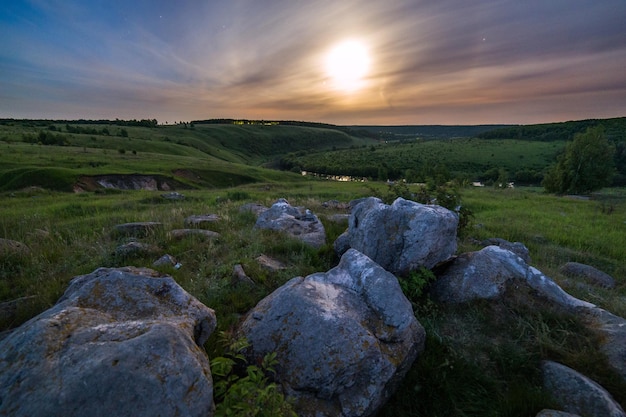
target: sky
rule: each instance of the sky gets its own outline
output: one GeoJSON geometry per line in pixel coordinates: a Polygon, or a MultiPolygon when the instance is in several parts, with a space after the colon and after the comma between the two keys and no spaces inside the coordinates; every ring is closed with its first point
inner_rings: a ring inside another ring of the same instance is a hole
{"type": "Polygon", "coordinates": [[[626,116],[626,0],[176,0],[31,0],[6,0],[0,9],[0,118],[91,119],[157,119],[160,123],[221,118],[310,121],[347,125],[478,124],[526,124],[626,116]],[[338,49],[347,43],[358,47],[338,49]]]}

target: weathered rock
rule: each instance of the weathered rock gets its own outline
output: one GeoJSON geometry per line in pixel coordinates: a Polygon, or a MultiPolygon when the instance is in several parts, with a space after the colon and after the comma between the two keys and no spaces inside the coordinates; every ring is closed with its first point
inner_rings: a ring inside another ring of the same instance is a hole
{"type": "Polygon", "coordinates": [[[249,277],[247,275],[241,264],[236,264],[233,268],[233,272],[231,282],[232,285],[251,285],[251,286],[255,285],[254,281],[249,277]]]}
{"type": "Polygon", "coordinates": [[[127,268],[113,269],[101,268],[90,274],[74,278],[63,296],[56,305],[22,325],[0,342],[0,415],[23,416],[124,416],[160,415],[209,416],[213,414],[212,381],[208,358],[201,347],[216,327],[215,313],[189,295],[170,277],[155,277],[156,272],[148,269],[127,268]]]}
{"type": "Polygon", "coordinates": [[[602,335],[601,351],[606,356],[608,364],[621,376],[622,380],[626,382],[626,319],[615,315],[601,308],[591,308],[585,310],[585,317],[589,322],[589,327],[602,335]]]}
{"type": "Polygon", "coordinates": [[[189,237],[198,237],[206,239],[213,239],[219,237],[220,235],[219,233],[208,230],[202,229],[173,229],[168,234],[170,238],[178,240],[183,239],[189,237]]]}
{"type": "Polygon", "coordinates": [[[151,264],[155,267],[175,266],[178,262],[175,257],[169,254],[165,254],[151,264]]]}
{"type": "Polygon", "coordinates": [[[193,215],[188,217],[184,220],[184,224],[186,228],[202,227],[216,222],[220,220],[219,216],[215,214],[207,214],[205,215],[193,215]]]}
{"type": "Polygon", "coordinates": [[[256,203],[247,203],[240,207],[240,212],[251,212],[257,216],[257,217],[261,214],[268,210],[268,208],[260,204],[256,203]]]}
{"type": "Polygon", "coordinates": [[[157,247],[144,243],[136,241],[131,241],[117,247],[115,250],[115,256],[118,258],[126,258],[136,256],[144,256],[154,254],[160,250],[157,247]]]}
{"type": "Polygon", "coordinates": [[[544,387],[564,411],[573,413],[587,417],[625,417],[626,415],[621,407],[603,387],[581,374],[570,368],[558,363],[549,361],[543,361],[542,366],[544,387]]]}
{"type": "Polygon", "coordinates": [[[262,254],[255,259],[260,266],[265,269],[272,272],[276,272],[282,270],[287,269],[287,265],[281,262],[266,255],[262,254]]]}
{"type": "Polygon", "coordinates": [[[372,416],[386,401],[424,347],[425,331],[415,318],[410,303],[403,295],[396,277],[356,250],[349,250],[342,258],[338,266],[330,271],[292,279],[262,301],[249,313],[240,330],[252,346],[247,354],[251,363],[255,363],[269,352],[277,352],[276,378],[288,395],[294,399],[298,416],[312,416],[372,416]]]}
{"type": "Polygon", "coordinates": [[[558,270],[563,274],[571,278],[576,278],[585,280],[587,283],[598,286],[608,288],[614,288],[616,284],[614,279],[609,275],[591,266],[575,262],[567,262],[558,270]]]}
{"type": "Polygon", "coordinates": [[[325,230],[323,225],[316,215],[309,210],[302,207],[293,207],[284,199],[279,199],[270,209],[264,212],[259,215],[255,224],[255,228],[274,230],[283,232],[315,248],[319,248],[325,244],[326,240],[325,230]]]}
{"type": "Polygon", "coordinates": [[[535,268],[527,265],[520,257],[508,250],[495,246],[489,246],[479,251],[465,253],[454,259],[446,269],[441,273],[431,288],[431,296],[438,301],[453,303],[462,303],[477,299],[496,299],[502,296],[511,282],[517,280],[528,285],[545,298],[563,307],[574,309],[580,307],[596,307],[592,304],[578,299],[564,292],[558,285],[535,268]]]}
{"type": "Polygon", "coordinates": [[[552,410],[548,409],[544,409],[539,412],[536,416],[537,417],[581,417],[576,414],[573,414],[562,411],[552,410]]]}
{"type": "Polygon", "coordinates": [[[421,266],[432,268],[437,264],[450,258],[457,251],[456,232],[459,217],[451,211],[440,206],[426,205],[398,198],[392,205],[386,205],[379,198],[370,197],[357,204],[352,210],[348,230],[350,241],[350,247],[362,252],[387,270],[398,275],[405,275],[421,266]]]}
{"type": "MultiPolygon", "coordinates": [[[[19,310],[26,307],[31,303],[37,299],[37,296],[27,296],[7,301],[0,302],[0,328],[6,328],[11,327],[15,325],[14,320],[16,320],[17,316],[19,310]]],[[[0,332],[0,340],[5,336],[9,333],[2,334],[4,333],[0,332]]]]}
{"type": "Polygon", "coordinates": [[[4,238],[0,238],[0,255],[7,255],[11,254],[16,255],[24,255],[29,254],[30,250],[28,246],[20,242],[4,238]]]}
{"type": "Polygon", "coordinates": [[[335,252],[338,256],[342,256],[346,251],[350,249],[350,236],[347,230],[346,232],[342,233],[335,241],[333,244],[333,248],[335,252]]]}
{"type": "Polygon", "coordinates": [[[122,235],[129,236],[139,237],[143,237],[148,236],[155,233],[163,229],[163,224],[159,222],[130,222],[132,223],[119,224],[114,227],[116,232],[122,235]]]}
{"type": "Polygon", "coordinates": [[[519,242],[510,242],[504,239],[498,238],[490,238],[480,242],[484,246],[493,246],[491,245],[499,246],[500,248],[508,250],[514,253],[523,259],[525,263],[530,263],[531,261],[530,253],[527,247],[523,243],[519,242]]]}

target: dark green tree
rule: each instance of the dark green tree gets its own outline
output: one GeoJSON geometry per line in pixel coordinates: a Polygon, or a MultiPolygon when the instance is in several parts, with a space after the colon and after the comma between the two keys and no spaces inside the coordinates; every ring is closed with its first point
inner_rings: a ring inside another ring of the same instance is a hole
{"type": "Polygon", "coordinates": [[[542,183],[546,191],[561,194],[571,193],[575,194],[586,193],[600,189],[610,183],[614,170],[614,147],[607,139],[601,126],[587,129],[584,133],[579,133],[574,136],[574,140],[567,145],[564,152],[559,156],[556,164],[546,174],[542,183]]]}

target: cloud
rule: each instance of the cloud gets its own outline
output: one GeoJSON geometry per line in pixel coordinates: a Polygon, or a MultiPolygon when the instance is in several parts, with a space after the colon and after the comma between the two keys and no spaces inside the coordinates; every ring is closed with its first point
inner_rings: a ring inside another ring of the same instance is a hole
{"type": "Polygon", "coordinates": [[[101,118],[103,114],[124,118],[190,119],[235,116],[239,117],[290,118],[325,121],[417,123],[505,122],[554,121],[566,118],[618,116],[626,106],[626,95],[615,94],[626,86],[626,40],[623,24],[626,19],[626,4],[621,0],[608,0],[593,3],[586,0],[525,1],[401,0],[382,2],[372,0],[320,1],[281,0],[139,1],[84,2],[41,0],[11,3],[0,14],[0,36],[9,41],[0,44],[0,116],[34,114],[101,118]],[[330,89],[321,63],[331,45],[345,38],[357,38],[368,44],[373,58],[367,89],[344,96],[330,89]],[[585,98],[586,103],[573,103],[572,97],[585,98]],[[535,112],[539,102],[544,113],[535,112]]]}

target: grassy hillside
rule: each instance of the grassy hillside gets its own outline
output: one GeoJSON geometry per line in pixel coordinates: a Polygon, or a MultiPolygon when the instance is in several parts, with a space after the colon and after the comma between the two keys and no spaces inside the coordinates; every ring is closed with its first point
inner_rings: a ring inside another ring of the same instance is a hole
{"type": "Polygon", "coordinates": [[[340,130],[305,126],[279,125],[250,125],[190,124],[166,126],[140,126],[101,122],[81,123],[77,122],[27,121],[4,120],[0,124],[0,190],[17,190],[30,185],[70,192],[79,177],[86,175],[121,174],[141,173],[171,177],[192,187],[231,186],[253,182],[277,180],[294,181],[297,176],[263,169],[260,164],[269,164],[279,156],[291,151],[340,148],[363,143],[364,139],[351,136],[340,130]]]}

